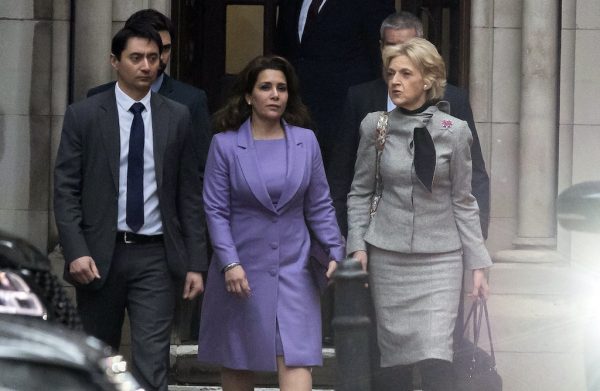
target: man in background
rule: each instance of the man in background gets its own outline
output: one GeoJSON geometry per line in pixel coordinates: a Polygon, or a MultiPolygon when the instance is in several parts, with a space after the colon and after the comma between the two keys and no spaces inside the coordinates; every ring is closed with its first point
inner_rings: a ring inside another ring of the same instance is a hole
{"type": "Polygon", "coordinates": [[[381,62],[377,43],[379,26],[384,18],[395,10],[393,0],[286,0],[280,2],[276,36],[275,50],[277,54],[285,57],[294,65],[300,81],[302,100],[309,107],[321,149],[326,170],[333,152],[333,147],[337,148],[335,137],[336,122],[349,86],[372,80],[380,74],[381,62]]]}

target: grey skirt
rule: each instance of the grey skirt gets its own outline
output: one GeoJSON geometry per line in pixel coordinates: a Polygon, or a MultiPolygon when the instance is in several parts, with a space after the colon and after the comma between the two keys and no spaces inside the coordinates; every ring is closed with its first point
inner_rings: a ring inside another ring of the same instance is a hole
{"type": "Polygon", "coordinates": [[[444,253],[426,254],[410,254],[387,251],[371,246],[368,251],[369,255],[369,280],[377,321],[377,333],[378,343],[381,353],[381,367],[412,364],[425,359],[439,359],[452,361],[453,353],[453,332],[457,316],[463,270],[461,250],[444,253]]]}

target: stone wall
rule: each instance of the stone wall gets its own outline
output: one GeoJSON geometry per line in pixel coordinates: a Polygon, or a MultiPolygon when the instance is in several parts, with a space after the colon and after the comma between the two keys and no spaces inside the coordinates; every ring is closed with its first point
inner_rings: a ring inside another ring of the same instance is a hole
{"type": "Polygon", "coordinates": [[[506,390],[586,390],[585,359],[585,330],[592,315],[588,309],[594,304],[593,286],[598,284],[600,253],[599,235],[569,233],[556,226],[554,204],[557,193],[574,183],[600,179],[600,110],[596,107],[600,99],[600,71],[595,65],[600,59],[597,43],[600,39],[600,3],[593,0],[576,1],[510,0],[472,0],[472,11],[470,92],[475,117],[491,179],[491,220],[488,246],[496,262],[490,276],[492,295],[489,301],[499,370],[506,390]]]}
{"type": "Polygon", "coordinates": [[[69,21],[69,0],[44,1],[40,0],[5,0],[0,3],[0,33],[2,37],[0,44],[0,67],[2,71],[0,82],[0,228],[26,238],[43,251],[47,250],[49,243],[49,221],[53,221],[50,210],[51,171],[54,141],[59,130],[66,105],[68,63],[69,21]]]}
{"type": "MultiPolygon", "coordinates": [[[[27,239],[44,252],[53,248],[57,241],[52,208],[52,169],[60,136],[63,117],[67,104],[69,69],[70,0],[3,0],[0,4],[0,32],[1,36],[0,80],[0,228],[27,239]]],[[[170,14],[170,0],[77,0],[76,7],[74,70],[74,100],[82,99],[89,88],[113,79],[109,61],[110,41],[114,32],[120,28],[129,15],[139,9],[151,7],[170,14]]]]}
{"type": "Polygon", "coordinates": [[[490,228],[487,246],[492,253],[502,249],[511,248],[517,224],[518,170],[518,148],[520,91],[521,79],[521,0],[505,0],[501,1],[473,0],[471,20],[471,48],[470,97],[483,154],[490,177],[491,208],[490,215],[490,228]]]}

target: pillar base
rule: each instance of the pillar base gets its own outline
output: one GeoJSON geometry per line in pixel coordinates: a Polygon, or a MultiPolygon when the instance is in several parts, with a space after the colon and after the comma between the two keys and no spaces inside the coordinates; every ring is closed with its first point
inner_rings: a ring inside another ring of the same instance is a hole
{"type": "Polygon", "coordinates": [[[494,263],[514,263],[537,264],[543,264],[550,263],[557,264],[562,263],[564,264],[568,262],[556,251],[543,248],[528,248],[524,249],[502,250],[493,255],[492,259],[494,263]]]}
{"type": "Polygon", "coordinates": [[[513,244],[515,247],[520,249],[537,248],[549,250],[555,250],[557,243],[556,237],[518,237],[513,240],[513,244]]]}

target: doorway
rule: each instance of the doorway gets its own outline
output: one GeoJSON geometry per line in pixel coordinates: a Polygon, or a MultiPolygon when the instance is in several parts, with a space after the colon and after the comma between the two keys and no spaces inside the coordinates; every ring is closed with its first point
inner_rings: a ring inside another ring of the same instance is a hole
{"type": "MultiPolygon", "coordinates": [[[[171,74],[178,79],[203,89],[207,92],[210,111],[214,112],[224,100],[235,73],[239,72],[248,61],[258,55],[271,52],[274,44],[278,2],[292,0],[172,0],[172,17],[176,30],[173,55],[171,63],[171,74]]],[[[449,83],[468,89],[469,74],[470,0],[403,0],[397,8],[411,12],[419,16],[423,20],[425,36],[438,47],[447,64],[449,83]]]]}

